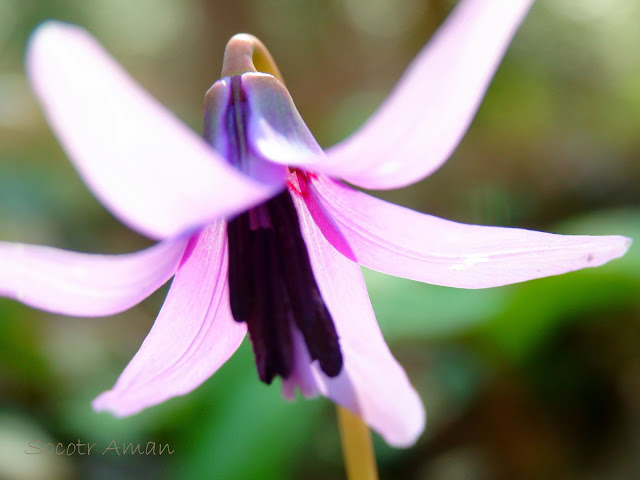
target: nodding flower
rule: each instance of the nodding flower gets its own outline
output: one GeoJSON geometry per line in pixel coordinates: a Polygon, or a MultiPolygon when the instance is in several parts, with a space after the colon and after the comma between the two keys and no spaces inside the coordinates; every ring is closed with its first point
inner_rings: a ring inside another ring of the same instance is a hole
{"type": "Polygon", "coordinates": [[[631,240],[618,236],[566,236],[520,229],[461,224],[390,204],[347,186],[342,180],[367,189],[400,188],[433,173],[449,156],[465,132],[510,41],[533,0],[462,0],[431,40],[417,56],[388,98],[357,132],[323,152],[299,115],[268,50],[255,38],[244,33],[233,37],[227,45],[221,79],[205,95],[204,135],[198,136],[136,84],[90,35],[79,27],[52,21],[40,25],[30,39],[26,60],[29,78],[51,126],[87,186],[112,214],[135,231],[159,241],[143,251],[119,255],[92,255],[24,244],[0,243],[0,295],[49,312],[88,317],[112,315],[134,306],[174,276],[163,307],[141,348],[113,386],[94,400],[93,408],[127,416],[198,387],[236,351],[248,330],[260,380],[269,383],[280,376],[285,397],[322,394],[357,414],[393,446],[411,446],[425,427],[425,414],[421,400],[381,336],[359,266],[423,282],[461,288],[492,287],[597,266],[624,254],[631,240]]]}

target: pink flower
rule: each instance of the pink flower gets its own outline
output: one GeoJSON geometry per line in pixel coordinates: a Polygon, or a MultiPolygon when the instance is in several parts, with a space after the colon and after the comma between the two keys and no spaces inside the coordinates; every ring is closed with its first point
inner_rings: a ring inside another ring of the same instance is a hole
{"type": "MultiPolygon", "coordinates": [[[[144,92],[87,33],[77,27],[51,22],[39,27],[30,41],[27,59],[28,74],[51,125],[84,181],[98,198],[123,224],[160,242],[140,252],[113,256],[84,254],[31,245],[0,243],[0,294],[47,311],[80,316],[108,316],[135,306],[175,274],[168,296],[149,335],[112,389],[95,398],[94,408],[126,416],[198,387],[236,351],[249,327],[261,379],[268,382],[281,375],[285,396],[292,396],[297,386],[304,395],[323,394],[358,414],[393,446],[412,445],[425,426],[422,402],[383,340],[369,301],[360,266],[424,282],[462,288],[493,287],[600,265],[625,253],[631,240],[617,236],[564,236],[518,229],[461,224],[416,212],[371,197],[330,178],[338,177],[365,188],[396,188],[416,182],[436,170],[452,152],[474,116],[486,88],[510,40],[533,0],[464,0],[410,66],[393,93],[358,132],[323,153],[300,118],[284,86],[270,75],[244,71],[216,82],[206,97],[205,141],[144,92]]],[[[248,36],[238,36],[236,42],[250,41],[248,36]]]]}

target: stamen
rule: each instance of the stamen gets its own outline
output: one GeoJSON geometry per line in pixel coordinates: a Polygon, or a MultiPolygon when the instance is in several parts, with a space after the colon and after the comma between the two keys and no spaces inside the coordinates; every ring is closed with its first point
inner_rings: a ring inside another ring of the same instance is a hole
{"type": "MultiPolygon", "coordinates": [[[[290,377],[294,366],[294,356],[291,328],[296,328],[301,332],[312,360],[317,360],[324,373],[332,377],[338,375],[342,367],[342,357],[337,334],[330,313],[327,309],[315,280],[294,204],[289,191],[285,190],[275,197],[230,220],[227,227],[229,246],[229,291],[231,312],[237,322],[246,322],[253,346],[259,377],[263,381],[270,384],[275,376],[290,377]]],[[[231,76],[229,101],[223,121],[227,143],[224,148],[232,165],[250,175],[254,153],[247,139],[247,118],[249,113],[241,75],[231,76]]]]}
{"type": "Polygon", "coordinates": [[[296,324],[302,333],[312,358],[319,361],[322,369],[326,374],[332,377],[337,375],[340,371],[342,366],[342,359],[339,347],[337,334],[331,317],[323,301],[313,275],[307,250],[299,226],[299,220],[290,194],[286,192],[270,200],[269,204],[273,218],[277,218],[278,222],[274,224],[280,248],[280,259],[285,281],[291,300],[292,308],[296,324]]]}
{"type": "Polygon", "coordinates": [[[293,367],[293,349],[290,329],[292,324],[301,331],[312,360],[318,360],[322,371],[330,377],[338,375],[342,367],[342,358],[337,335],[331,316],[324,303],[314,278],[305,244],[301,234],[296,211],[289,192],[285,191],[261,205],[228,221],[229,255],[229,284],[231,309],[235,320],[246,322],[252,342],[259,376],[262,381],[270,384],[276,374],[286,378],[291,374],[293,367]],[[250,220],[251,215],[268,219],[269,226],[254,225],[250,220]]]}
{"type": "MultiPolygon", "coordinates": [[[[343,361],[335,326],[316,283],[294,204],[290,192],[304,198],[306,185],[294,180],[286,182],[288,189],[266,202],[228,221],[229,291],[231,312],[237,322],[246,322],[254,352],[259,378],[269,385],[278,374],[285,379],[292,374],[294,367],[293,335],[298,335],[293,328],[301,332],[312,360],[317,361],[325,374],[333,378],[341,372],[343,361]]],[[[223,79],[230,76],[231,92],[226,91],[226,81],[216,82],[205,97],[205,106],[219,115],[205,115],[204,136],[213,147],[223,151],[233,165],[250,175],[252,154],[246,135],[248,109],[246,96],[242,87],[242,74],[259,71],[270,74],[284,84],[281,74],[268,51],[261,42],[251,35],[241,34],[233,37],[226,46],[222,74],[223,79]],[[229,102],[223,116],[219,106],[227,97],[229,102]],[[223,145],[217,143],[220,138],[223,145]]],[[[338,406],[340,427],[349,479],[377,480],[377,474],[371,440],[363,420],[338,406]]]]}
{"type": "Polygon", "coordinates": [[[254,346],[259,378],[269,385],[277,374],[286,379],[291,373],[293,368],[293,349],[289,323],[290,308],[286,292],[282,283],[280,270],[278,262],[275,233],[273,229],[259,228],[250,233],[253,266],[255,273],[257,308],[252,314],[247,322],[249,333],[254,346]]]}
{"type": "Polygon", "coordinates": [[[229,265],[228,270],[229,291],[234,293],[230,295],[230,304],[233,317],[237,322],[248,322],[252,312],[257,310],[255,283],[252,266],[249,215],[245,213],[228,222],[227,231],[229,247],[228,256],[229,265]]]}

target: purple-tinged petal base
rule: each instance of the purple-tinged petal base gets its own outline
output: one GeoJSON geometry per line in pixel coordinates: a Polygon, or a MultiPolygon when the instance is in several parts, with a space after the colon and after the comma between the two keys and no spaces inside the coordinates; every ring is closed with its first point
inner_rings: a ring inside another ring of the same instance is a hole
{"type": "Polygon", "coordinates": [[[94,409],[111,411],[118,416],[131,415],[175,396],[186,394],[200,385],[224,364],[240,345],[246,333],[246,326],[233,320],[229,306],[227,279],[227,250],[226,231],[223,222],[218,222],[192,238],[158,317],[140,349],[120,377],[113,388],[97,397],[93,403],[94,409]]]}

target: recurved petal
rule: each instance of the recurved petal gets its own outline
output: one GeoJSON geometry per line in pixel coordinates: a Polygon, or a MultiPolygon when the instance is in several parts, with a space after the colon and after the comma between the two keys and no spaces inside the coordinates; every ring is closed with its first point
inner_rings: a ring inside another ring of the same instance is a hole
{"type": "Polygon", "coordinates": [[[329,231],[329,237],[346,254],[368,268],[398,276],[438,285],[466,288],[481,288],[499,286],[601,265],[624,254],[632,242],[629,238],[618,236],[568,236],[520,229],[462,224],[421,213],[380,200],[331,180],[320,177],[311,182],[311,194],[317,198],[322,207],[314,213],[319,222],[331,217],[351,248],[345,251],[344,244],[337,243],[329,231]]]}
{"type": "Polygon", "coordinates": [[[103,255],[72,252],[48,247],[0,242],[0,295],[17,300],[29,306],[56,313],[78,316],[103,316],[115,314],[132,307],[147,297],[164,283],[175,273],[187,243],[185,238],[164,241],[144,250],[135,253],[118,255],[103,255]]]}
{"type": "Polygon", "coordinates": [[[511,39],[534,0],[465,0],[460,2],[432,39],[416,57],[387,99],[359,130],[343,141],[327,150],[328,159],[324,161],[317,157],[313,164],[310,160],[305,162],[308,168],[336,177],[340,177],[363,188],[378,189],[398,188],[415,182],[432,173],[444,163],[458,144],[475,114],[490,81],[511,39]]]}
{"type": "MultiPolygon", "coordinates": [[[[308,209],[316,208],[312,199],[308,199],[308,208],[303,199],[297,196],[295,200],[300,220],[301,228],[308,250],[311,263],[318,286],[335,323],[343,356],[343,370],[336,378],[327,378],[315,363],[311,366],[319,392],[359,415],[392,446],[408,446],[413,444],[424,429],[425,415],[423,406],[417,393],[410,383],[405,372],[392,355],[381,334],[370,303],[360,267],[337,251],[327,240],[314,221],[308,209]]],[[[285,385],[285,392],[289,393],[291,385],[285,385]]],[[[339,236],[339,231],[333,233],[339,236]]]]}
{"type": "Polygon", "coordinates": [[[301,117],[286,87],[278,80],[270,75],[258,73],[247,73],[242,76],[242,85],[245,90],[249,107],[248,130],[248,138],[254,150],[259,153],[261,157],[272,163],[284,165],[291,165],[314,169],[322,167],[318,165],[326,161],[326,157],[301,117]]]}
{"type": "Polygon", "coordinates": [[[229,308],[227,280],[227,244],[223,222],[217,222],[192,238],[185,253],[185,257],[175,277],[163,306],[151,330],[138,352],[121,375],[112,389],[103,393],[94,400],[93,408],[100,411],[107,410],[118,416],[130,415],[175,396],[186,394],[201,384],[216,371],[238,348],[246,333],[245,324],[234,321],[229,308]]]}
{"type": "Polygon", "coordinates": [[[101,202],[118,218],[133,229],[154,238],[164,238],[210,223],[213,219],[233,215],[271,196],[282,184],[258,183],[236,170],[217,154],[197,135],[140,87],[86,31],[71,25],[50,21],[39,26],[30,39],[26,59],[27,69],[31,83],[44,108],[48,121],[85,182],[101,202]]]}

